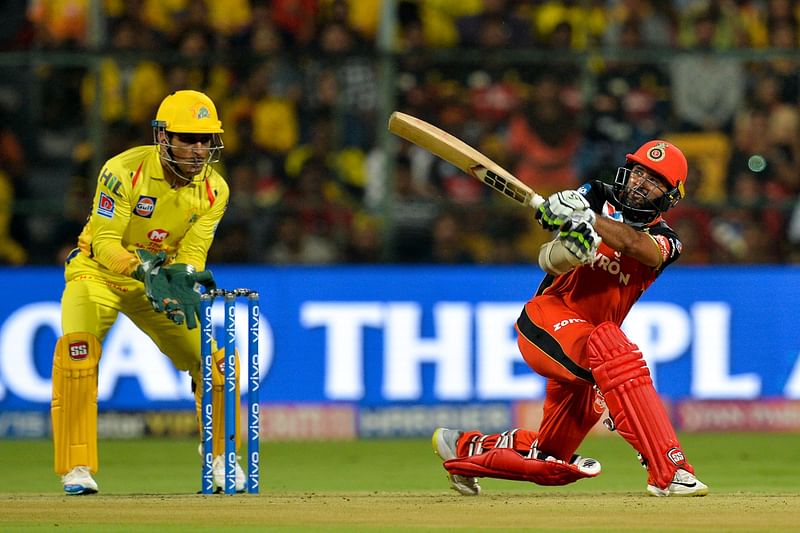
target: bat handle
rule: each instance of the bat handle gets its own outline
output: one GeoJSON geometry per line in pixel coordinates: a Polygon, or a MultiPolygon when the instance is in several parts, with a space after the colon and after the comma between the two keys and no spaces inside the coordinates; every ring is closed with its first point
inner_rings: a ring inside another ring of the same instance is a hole
{"type": "Polygon", "coordinates": [[[545,200],[543,197],[536,193],[533,193],[531,197],[530,204],[534,209],[538,209],[538,208],[545,200]]]}

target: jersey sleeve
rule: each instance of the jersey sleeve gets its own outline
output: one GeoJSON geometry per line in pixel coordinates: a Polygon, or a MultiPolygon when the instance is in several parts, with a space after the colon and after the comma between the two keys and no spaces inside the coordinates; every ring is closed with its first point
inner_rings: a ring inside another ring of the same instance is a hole
{"type": "Polygon", "coordinates": [[[90,256],[96,261],[113,272],[129,276],[139,262],[135,255],[127,250],[123,245],[123,237],[131,216],[131,182],[120,178],[126,174],[119,164],[110,159],[102,169],[99,175],[94,200],[93,207],[88,226],[91,236],[90,256]]]}
{"type": "Polygon", "coordinates": [[[229,190],[227,184],[219,177],[215,185],[209,187],[209,202],[213,197],[213,202],[210,209],[195,222],[186,234],[180,244],[174,262],[190,264],[198,271],[205,271],[208,251],[213,241],[214,235],[227,207],[229,199],[229,190]]]}
{"type": "Polygon", "coordinates": [[[662,263],[658,270],[660,273],[669,265],[678,259],[682,251],[682,244],[676,232],[665,223],[660,222],[648,230],[649,235],[654,241],[658,248],[662,258],[662,263]]]}

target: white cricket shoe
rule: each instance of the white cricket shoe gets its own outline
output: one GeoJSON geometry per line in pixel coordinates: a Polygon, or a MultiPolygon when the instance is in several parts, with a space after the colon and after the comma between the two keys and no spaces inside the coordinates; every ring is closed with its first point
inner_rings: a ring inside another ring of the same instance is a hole
{"type": "Polygon", "coordinates": [[[650,495],[660,497],[676,496],[683,497],[697,497],[707,495],[709,491],[708,486],[703,483],[699,480],[691,473],[684,469],[678,469],[675,474],[671,483],[666,489],[662,489],[648,483],[647,490],[650,495]]]}
{"type": "MultiPolygon", "coordinates": [[[[225,464],[224,455],[221,454],[215,457],[212,462],[213,480],[217,489],[224,492],[225,484],[225,464]]],[[[245,488],[246,478],[245,474],[239,462],[239,457],[237,457],[235,473],[236,480],[235,483],[235,490],[239,493],[244,492],[245,488]]]]}
{"type": "Polygon", "coordinates": [[[86,466],[76,466],[61,478],[64,490],[67,495],[84,495],[93,494],[98,492],[98,485],[91,475],[90,469],[86,466]]]}
{"type": "MultiPolygon", "coordinates": [[[[462,431],[443,428],[437,428],[432,436],[432,445],[435,453],[444,461],[457,457],[457,442],[459,438],[463,433],[462,431]]],[[[468,477],[448,473],[448,478],[451,488],[463,495],[470,496],[476,496],[480,494],[481,488],[476,477],[468,477]]]]}
{"type": "Polygon", "coordinates": [[[578,469],[585,474],[592,476],[599,475],[602,469],[601,464],[595,459],[578,455],[573,455],[570,464],[576,465],[578,469]]]}

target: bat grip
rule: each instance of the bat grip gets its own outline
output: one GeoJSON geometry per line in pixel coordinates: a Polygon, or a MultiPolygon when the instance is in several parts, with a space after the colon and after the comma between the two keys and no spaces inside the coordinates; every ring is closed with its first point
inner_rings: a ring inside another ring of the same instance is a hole
{"type": "Polygon", "coordinates": [[[533,193],[531,197],[530,204],[534,209],[538,209],[538,208],[545,200],[543,197],[536,193],[533,193]]]}

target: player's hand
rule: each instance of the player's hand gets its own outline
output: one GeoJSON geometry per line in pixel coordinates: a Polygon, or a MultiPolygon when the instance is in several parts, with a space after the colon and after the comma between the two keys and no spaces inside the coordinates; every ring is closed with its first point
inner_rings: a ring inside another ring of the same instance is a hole
{"type": "Polygon", "coordinates": [[[590,224],[593,224],[595,216],[588,202],[583,195],[574,190],[569,190],[556,193],[552,195],[539,206],[534,215],[544,229],[551,231],[558,229],[574,214],[579,214],[586,213],[587,219],[590,224]]]}
{"type": "Polygon", "coordinates": [[[181,310],[177,300],[172,295],[169,285],[169,281],[162,267],[166,259],[166,253],[162,251],[155,254],[143,249],[137,249],[135,253],[139,259],[140,263],[132,273],[132,277],[144,283],[147,298],[156,312],[164,312],[168,315],[181,310]]]}
{"type": "Polygon", "coordinates": [[[185,321],[188,329],[193,329],[197,327],[197,321],[200,317],[200,294],[199,289],[200,285],[204,286],[207,290],[216,288],[216,284],[213,278],[213,274],[208,270],[197,272],[191,265],[178,263],[163,268],[168,279],[171,294],[176,298],[179,306],[179,311],[174,312],[170,318],[179,325],[185,321]]]}
{"type": "Polygon", "coordinates": [[[563,246],[579,260],[581,264],[586,264],[591,263],[594,259],[598,248],[602,240],[590,222],[594,217],[589,217],[582,213],[574,215],[570,218],[560,227],[559,232],[558,239],[563,242],[563,246]]]}

